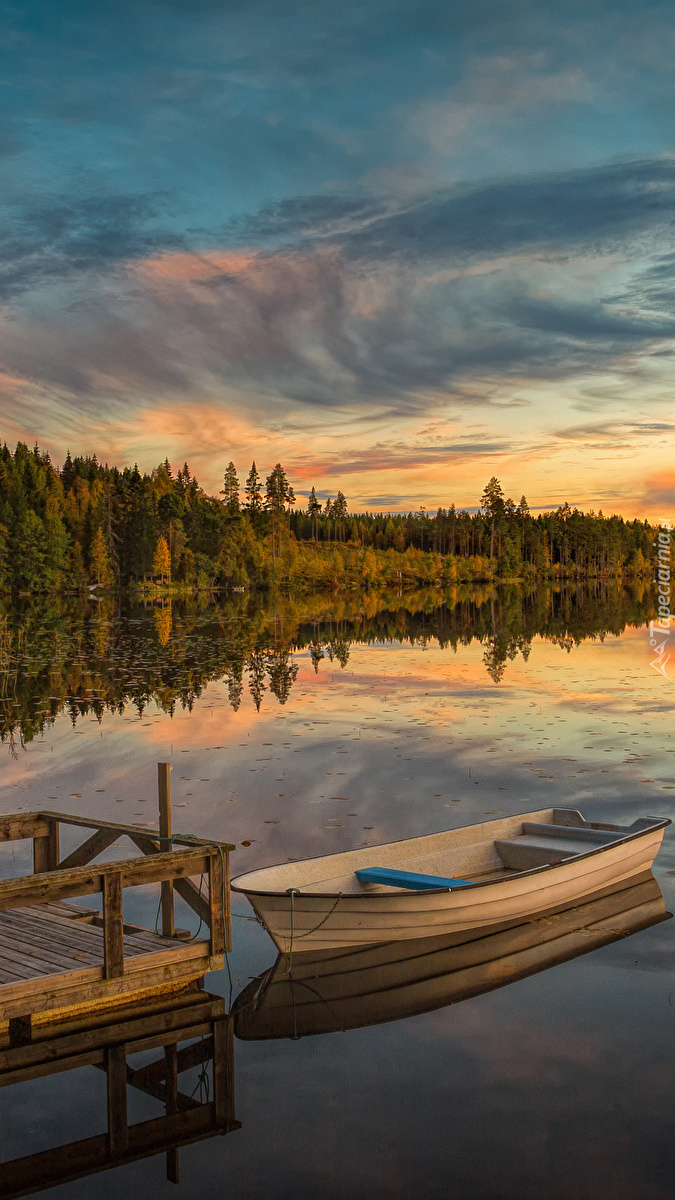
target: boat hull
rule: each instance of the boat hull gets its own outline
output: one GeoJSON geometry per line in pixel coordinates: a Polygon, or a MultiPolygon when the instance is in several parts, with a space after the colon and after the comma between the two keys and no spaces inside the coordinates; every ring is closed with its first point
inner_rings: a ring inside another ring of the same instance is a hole
{"type": "Polygon", "coordinates": [[[549,908],[573,904],[575,900],[649,870],[662,842],[664,830],[662,826],[585,855],[547,867],[545,871],[532,871],[476,886],[447,891],[365,894],[305,894],[301,892],[261,893],[242,888],[259,919],[282,954],[415,939],[490,926],[526,918],[549,908]]]}

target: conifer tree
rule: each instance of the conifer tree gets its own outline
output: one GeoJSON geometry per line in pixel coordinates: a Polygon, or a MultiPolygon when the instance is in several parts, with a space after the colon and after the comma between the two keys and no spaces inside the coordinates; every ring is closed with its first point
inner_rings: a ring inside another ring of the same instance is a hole
{"type": "Polygon", "coordinates": [[[257,470],[255,460],[254,460],[246,480],[245,487],[245,493],[247,498],[246,507],[252,516],[258,514],[262,509],[262,487],[260,477],[257,470]]]}
{"type": "Polygon", "coordinates": [[[344,540],[344,523],[347,513],[347,504],[346,497],[339,489],[332,507],[332,515],[335,522],[336,535],[340,540],[344,540]]]}
{"type": "Polygon", "coordinates": [[[281,464],[277,463],[270,474],[266,479],[266,489],[265,508],[271,514],[272,522],[272,547],[273,559],[276,559],[278,552],[278,536],[277,525],[279,517],[285,512],[286,505],[290,506],[295,503],[295,495],[289,483],[285,472],[281,464]]]}
{"type": "Polygon", "coordinates": [[[239,481],[234,463],[230,461],[224,474],[224,486],[221,493],[224,499],[224,506],[227,512],[230,517],[237,517],[240,513],[239,486],[239,481]]]}
{"type": "Polygon", "coordinates": [[[283,512],[288,504],[289,507],[295,503],[295,495],[289,483],[285,472],[281,464],[277,463],[270,474],[266,479],[266,490],[265,507],[271,512],[283,512]]]}
{"type": "Polygon", "coordinates": [[[494,559],[494,548],[495,528],[496,524],[504,514],[505,506],[504,494],[499,480],[492,476],[484,490],[481,500],[481,508],[484,514],[490,519],[491,525],[490,552],[490,560],[494,559]]]}
{"type": "Polygon", "coordinates": [[[312,536],[313,540],[316,540],[317,530],[317,519],[321,512],[323,505],[318,501],[314,487],[312,487],[309,498],[306,512],[309,517],[311,522],[312,536]]]}

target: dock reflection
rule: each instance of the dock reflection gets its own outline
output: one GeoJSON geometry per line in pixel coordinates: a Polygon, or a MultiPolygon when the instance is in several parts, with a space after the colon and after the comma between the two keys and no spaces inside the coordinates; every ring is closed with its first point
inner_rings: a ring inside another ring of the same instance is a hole
{"type": "Polygon", "coordinates": [[[226,1012],[224,1001],[195,987],[172,996],[149,999],[108,1012],[106,1021],[100,1012],[96,1022],[73,1019],[39,1029],[24,1042],[16,1038],[0,1047],[0,1089],[89,1065],[103,1070],[107,1078],[107,1132],[0,1163],[0,1195],[6,1200],[82,1178],[153,1155],[166,1154],[167,1179],[179,1183],[179,1148],[213,1136],[227,1134],[242,1127],[234,1117],[233,1020],[226,1012]],[[134,1088],[162,1103],[165,1112],[154,1119],[128,1124],[128,1088],[134,1088]],[[181,1074],[197,1067],[203,1084],[199,1099],[179,1087],[181,1074]],[[156,1056],[141,1066],[131,1067],[128,1057],[157,1050],[156,1056]]]}
{"type": "Polygon", "coordinates": [[[233,1008],[235,1036],[245,1040],[292,1038],[341,1031],[392,1021],[435,1010],[501,987],[564,962],[670,918],[661,890],[650,871],[624,881],[618,889],[605,889],[566,909],[541,913],[523,923],[481,930],[480,936],[465,933],[327,952],[294,953],[292,960],[281,954],[273,966],[255,979],[237,996],[233,1008]]]}

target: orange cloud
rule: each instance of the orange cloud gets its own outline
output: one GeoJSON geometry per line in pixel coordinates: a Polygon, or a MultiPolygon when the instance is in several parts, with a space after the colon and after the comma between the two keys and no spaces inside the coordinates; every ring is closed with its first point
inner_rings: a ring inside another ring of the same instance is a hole
{"type": "Polygon", "coordinates": [[[648,477],[645,481],[645,491],[643,499],[644,505],[647,512],[658,519],[669,518],[672,522],[675,518],[675,470],[664,470],[648,477]]]}

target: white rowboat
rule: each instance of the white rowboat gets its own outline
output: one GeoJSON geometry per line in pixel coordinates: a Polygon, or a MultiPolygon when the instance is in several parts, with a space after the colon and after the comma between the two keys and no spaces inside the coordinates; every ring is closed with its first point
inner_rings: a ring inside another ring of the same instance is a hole
{"type": "Polygon", "coordinates": [[[415,939],[520,920],[548,908],[572,904],[576,899],[650,869],[660,846],[665,828],[672,822],[666,818],[639,818],[630,827],[586,821],[578,810],[551,808],[406,840],[259,869],[237,877],[232,883],[233,890],[245,894],[279,950],[286,954],[415,939]],[[382,874],[382,868],[391,875],[391,884],[363,882],[356,874],[382,874]]]}
{"type": "Polygon", "coordinates": [[[397,1020],[451,1005],[543,971],[670,918],[662,893],[650,872],[623,882],[618,889],[590,897],[561,911],[540,913],[522,923],[487,930],[331,951],[279,957],[275,965],[247,985],[233,1005],[235,1035],[244,1039],[291,1038],[340,1031],[397,1020]]]}

